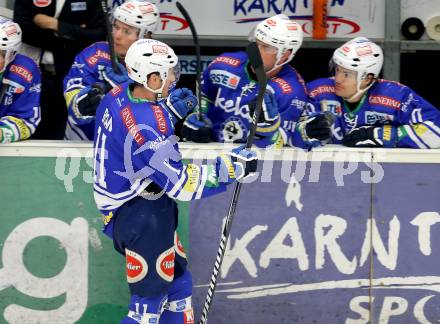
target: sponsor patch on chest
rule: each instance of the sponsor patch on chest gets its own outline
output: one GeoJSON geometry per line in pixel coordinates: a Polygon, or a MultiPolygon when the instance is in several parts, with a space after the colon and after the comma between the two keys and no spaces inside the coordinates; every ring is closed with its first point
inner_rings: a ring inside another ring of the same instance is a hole
{"type": "Polygon", "coordinates": [[[225,70],[222,70],[214,69],[210,71],[210,79],[212,84],[216,84],[224,86],[232,89],[236,89],[238,84],[240,80],[240,77],[225,70]]]}
{"type": "Polygon", "coordinates": [[[377,123],[383,124],[387,124],[388,123],[394,119],[394,116],[389,114],[371,111],[367,111],[366,113],[365,111],[365,123],[373,125],[377,123]]]}

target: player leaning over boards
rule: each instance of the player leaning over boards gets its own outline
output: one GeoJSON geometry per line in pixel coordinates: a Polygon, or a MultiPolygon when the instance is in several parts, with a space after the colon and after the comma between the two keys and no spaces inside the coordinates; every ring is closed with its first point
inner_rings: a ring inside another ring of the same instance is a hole
{"type": "Polygon", "coordinates": [[[335,115],[336,120],[332,130],[332,143],[340,143],[352,147],[383,147],[440,148],[440,111],[408,87],[396,82],[379,79],[379,75],[383,64],[383,53],[380,47],[366,38],[358,37],[345,43],[334,52],[331,63],[334,76],[330,78],[318,79],[307,84],[308,90],[316,111],[330,111],[335,115]]]}
{"type": "MultiPolygon", "coordinates": [[[[118,65],[123,74],[118,74],[113,71],[110,58],[109,46],[107,42],[98,42],[85,49],[75,57],[75,61],[64,81],[64,94],[68,108],[68,117],[65,138],[71,140],[93,140],[95,117],[96,110],[104,94],[108,92],[113,87],[128,81],[127,72],[125,68],[125,56],[128,49],[137,39],[151,38],[159,22],[159,12],[155,4],[142,0],[130,0],[117,7],[113,12],[112,34],[115,51],[119,61],[118,65]]],[[[187,97],[190,93],[186,89],[182,89],[172,95],[172,100],[177,100],[187,97]]]]}
{"type": "Polygon", "coordinates": [[[159,13],[157,7],[149,2],[140,0],[130,0],[117,7],[113,12],[112,35],[116,55],[119,61],[118,65],[122,73],[118,74],[113,71],[110,57],[109,42],[98,42],[88,47],[78,54],[68,74],[64,79],[64,94],[68,109],[68,119],[66,129],[65,138],[71,140],[93,140],[93,136],[96,110],[104,94],[117,85],[128,81],[127,72],[125,68],[125,56],[130,45],[139,39],[150,38],[155,30],[159,20],[159,13]]]}
{"type": "Polygon", "coordinates": [[[22,33],[19,25],[6,18],[0,16],[0,84],[1,88],[0,93],[0,143],[7,143],[27,139],[33,134],[40,121],[40,99],[41,77],[40,71],[32,59],[17,53],[20,47],[22,33]]]}
{"type": "MultiPolygon", "coordinates": [[[[301,134],[296,127],[307,102],[305,83],[299,73],[289,64],[300,47],[303,40],[303,33],[300,25],[290,20],[284,13],[266,19],[259,23],[250,34],[250,41],[257,41],[268,80],[267,92],[264,99],[263,110],[257,127],[255,144],[260,147],[266,147],[274,145],[279,148],[285,145],[307,147],[316,146],[315,142],[328,139],[330,135],[330,122],[327,114],[316,114],[305,125],[301,134]]],[[[202,92],[202,107],[203,117],[201,121],[197,113],[190,114],[185,121],[182,132],[183,137],[188,140],[198,142],[208,142],[212,140],[222,142],[245,142],[249,132],[258,89],[255,75],[244,51],[232,53],[225,53],[215,59],[203,73],[202,92]]]]}
{"type": "Polygon", "coordinates": [[[126,258],[127,279],[132,297],[128,314],[121,323],[157,323],[180,324],[194,322],[191,303],[192,287],[191,273],[186,269],[187,261],[176,232],[178,212],[175,199],[186,201],[210,196],[224,191],[227,185],[256,171],[256,155],[249,150],[234,149],[228,154],[220,155],[213,164],[197,166],[193,164],[183,165],[177,144],[178,138],[174,135],[174,123],[186,115],[190,107],[179,102],[163,104],[176,83],[178,60],[172,49],[164,43],[144,38],[133,43],[126,55],[126,65],[130,82],[114,88],[104,97],[96,113],[94,152],[94,194],[97,205],[104,217],[104,233],[113,238],[114,248],[126,258]]]}

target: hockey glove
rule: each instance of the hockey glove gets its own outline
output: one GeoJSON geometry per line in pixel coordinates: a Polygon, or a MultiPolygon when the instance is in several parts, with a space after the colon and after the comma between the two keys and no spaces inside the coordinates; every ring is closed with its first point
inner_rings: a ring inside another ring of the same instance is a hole
{"type": "Polygon", "coordinates": [[[243,179],[243,180],[254,175],[256,173],[257,167],[258,162],[257,157],[255,152],[247,149],[246,150],[244,145],[242,145],[233,149],[228,153],[234,165],[235,172],[235,176],[237,180],[243,179]]]}
{"type": "Polygon", "coordinates": [[[198,101],[196,97],[192,92],[192,91],[186,88],[180,88],[172,91],[169,95],[166,101],[167,106],[178,120],[184,119],[190,111],[194,109],[198,105],[198,101]]]}
{"type": "Polygon", "coordinates": [[[104,86],[100,83],[96,83],[91,87],[85,87],[78,93],[76,101],[79,113],[83,116],[95,116],[97,108],[101,100],[104,95],[104,86]]]}
{"type": "Polygon", "coordinates": [[[104,72],[103,73],[103,77],[106,82],[110,85],[110,88],[113,88],[119,85],[128,81],[129,81],[128,74],[126,69],[123,64],[119,63],[117,63],[118,66],[122,74],[118,74],[114,71],[113,70],[111,66],[107,66],[104,72]]]}
{"type": "MultiPolygon", "coordinates": [[[[273,94],[268,91],[267,90],[263,98],[262,109],[257,124],[256,135],[260,137],[265,137],[272,136],[278,129],[280,125],[280,119],[278,109],[278,105],[276,100],[273,94]]],[[[257,98],[248,103],[250,117],[253,118],[256,107],[257,98]]]]}
{"type": "Polygon", "coordinates": [[[342,144],[349,147],[384,147],[388,148],[395,147],[397,143],[397,133],[396,128],[391,125],[385,125],[380,127],[372,126],[363,126],[354,129],[345,135],[342,141],[342,144]]]}
{"type": "Polygon", "coordinates": [[[204,114],[202,114],[202,118],[200,121],[199,118],[198,113],[191,113],[186,118],[181,131],[182,135],[184,141],[192,141],[198,143],[207,143],[211,141],[212,135],[212,124],[208,117],[204,114]]]}
{"type": "Polygon", "coordinates": [[[257,169],[258,162],[257,157],[255,152],[247,149],[246,150],[244,144],[238,147],[233,149],[229,152],[225,154],[220,155],[217,159],[217,161],[220,165],[219,172],[220,172],[219,177],[221,182],[226,182],[230,183],[236,180],[243,180],[254,175],[257,169]]]}
{"type": "Polygon", "coordinates": [[[306,117],[305,119],[298,123],[298,128],[301,134],[303,141],[309,144],[314,147],[321,145],[321,141],[322,142],[328,141],[331,137],[331,127],[333,124],[335,119],[334,115],[330,112],[326,112],[322,113],[314,113],[306,117]]]}
{"type": "Polygon", "coordinates": [[[14,133],[12,129],[6,126],[2,126],[4,127],[0,127],[0,142],[1,144],[5,143],[9,143],[14,141],[17,139],[14,139],[14,133]]]}

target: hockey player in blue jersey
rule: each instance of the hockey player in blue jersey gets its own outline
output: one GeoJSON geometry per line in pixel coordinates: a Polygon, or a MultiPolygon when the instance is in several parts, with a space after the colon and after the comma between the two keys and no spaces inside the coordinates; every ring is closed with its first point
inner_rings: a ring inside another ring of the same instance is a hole
{"type": "Polygon", "coordinates": [[[36,128],[40,121],[40,99],[41,77],[40,71],[32,59],[17,53],[20,47],[22,33],[19,25],[6,18],[0,16],[0,79],[1,83],[0,98],[0,143],[7,143],[27,139],[34,133],[36,128]]]}
{"type": "Polygon", "coordinates": [[[191,301],[192,290],[191,275],[186,268],[186,257],[176,232],[178,212],[175,200],[189,201],[224,192],[226,185],[255,172],[257,164],[255,153],[239,148],[220,156],[211,164],[183,164],[177,143],[178,139],[174,134],[174,124],[181,119],[198,103],[196,97],[188,90],[176,89],[171,92],[181,96],[168,96],[177,81],[177,74],[174,69],[178,66],[178,60],[172,49],[164,43],[150,39],[137,40],[129,49],[125,59],[129,78],[134,81],[113,88],[102,100],[96,114],[94,149],[94,196],[98,207],[104,217],[104,233],[113,238],[115,249],[126,257],[126,273],[131,295],[128,315],[120,323],[159,323],[163,324],[194,323],[191,301]]]}
{"type": "MultiPolygon", "coordinates": [[[[263,106],[263,112],[259,121],[256,136],[255,144],[260,147],[267,147],[271,146],[280,147],[284,145],[297,146],[302,143],[302,139],[298,132],[295,133],[295,126],[303,112],[307,102],[307,96],[305,84],[301,76],[289,63],[293,58],[303,41],[303,33],[300,25],[291,21],[284,13],[262,20],[250,34],[250,41],[257,41],[268,79],[268,84],[263,106]]],[[[222,142],[245,142],[249,131],[258,90],[255,75],[250,65],[245,52],[224,53],[215,59],[204,72],[201,89],[202,93],[202,119],[195,113],[188,116],[183,125],[182,136],[188,140],[198,142],[208,142],[212,140],[222,142]]],[[[324,140],[330,137],[330,127],[325,114],[319,114],[314,120],[308,123],[305,128],[309,137],[324,140]]]]}
{"type": "Polygon", "coordinates": [[[347,42],[335,50],[331,62],[334,73],[334,77],[315,80],[307,84],[308,89],[315,111],[330,111],[336,118],[332,131],[332,142],[352,147],[396,147],[419,148],[440,148],[440,111],[408,87],[396,82],[379,79],[379,75],[383,64],[383,51],[378,45],[363,37],[358,37],[347,42]]]}
{"type": "Polygon", "coordinates": [[[108,42],[98,42],[88,47],[78,54],[68,74],[64,79],[64,94],[68,109],[68,119],[66,129],[65,138],[71,140],[93,140],[95,113],[96,109],[105,93],[118,84],[128,81],[127,72],[124,65],[124,57],[131,44],[142,38],[149,38],[156,29],[160,16],[157,7],[152,3],[142,0],[131,0],[124,3],[115,9],[113,15],[113,29],[112,34],[115,51],[119,61],[118,65],[122,73],[118,74],[112,70],[109,47],[108,42]]]}

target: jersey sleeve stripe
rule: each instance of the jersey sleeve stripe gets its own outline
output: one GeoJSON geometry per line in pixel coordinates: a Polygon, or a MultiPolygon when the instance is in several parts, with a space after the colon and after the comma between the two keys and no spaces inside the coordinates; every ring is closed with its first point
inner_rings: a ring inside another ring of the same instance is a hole
{"type": "Polygon", "coordinates": [[[412,127],[408,125],[404,125],[404,128],[411,140],[420,148],[428,148],[427,145],[422,142],[414,132],[413,128],[412,127]]]}
{"type": "Polygon", "coordinates": [[[205,187],[208,176],[208,168],[206,165],[202,165],[201,168],[201,174],[200,176],[201,182],[197,191],[195,199],[200,199],[203,193],[204,187],[205,187]]]}
{"type": "Polygon", "coordinates": [[[182,171],[180,174],[179,180],[176,183],[168,193],[169,196],[172,197],[177,197],[178,193],[176,192],[182,188],[182,184],[186,181],[187,173],[185,172],[186,166],[184,166],[182,171]]]}

